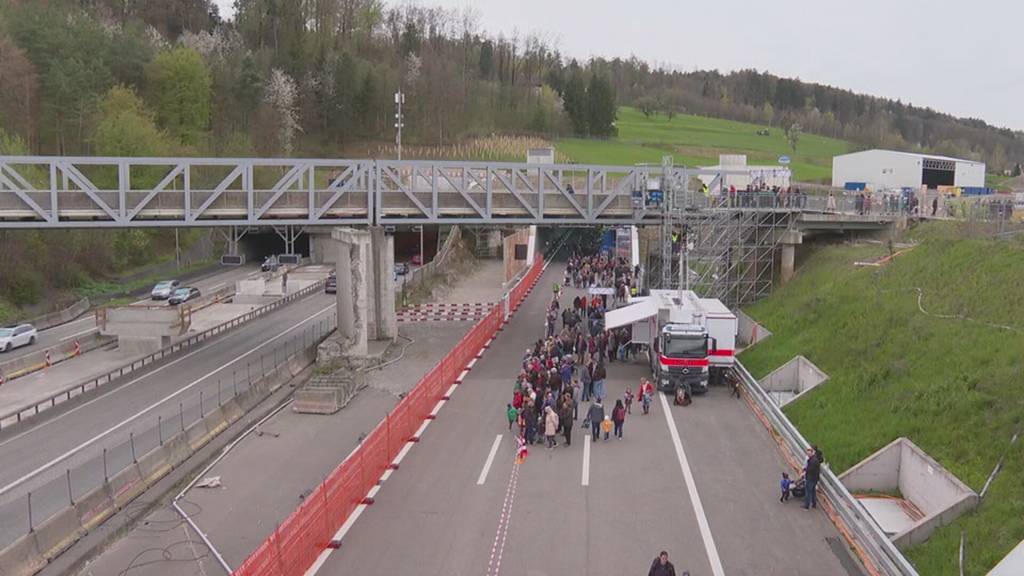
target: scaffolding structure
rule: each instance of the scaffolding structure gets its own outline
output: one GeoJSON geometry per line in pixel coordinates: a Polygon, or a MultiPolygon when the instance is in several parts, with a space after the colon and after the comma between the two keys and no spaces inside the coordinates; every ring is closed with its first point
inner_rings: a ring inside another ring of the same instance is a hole
{"type": "Polygon", "coordinates": [[[688,288],[703,296],[717,298],[730,307],[741,307],[768,295],[773,287],[780,241],[795,222],[793,211],[718,205],[700,190],[700,182],[690,181],[687,170],[674,170],[670,163],[663,166],[661,187],[665,195],[662,223],[658,231],[659,247],[648,252],[647,275],[652,288],[673,289],[688,288]]]}

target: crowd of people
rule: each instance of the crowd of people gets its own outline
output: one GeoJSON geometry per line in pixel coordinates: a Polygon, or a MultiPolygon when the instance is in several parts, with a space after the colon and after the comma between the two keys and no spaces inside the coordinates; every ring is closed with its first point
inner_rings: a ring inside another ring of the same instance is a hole
{"type": "MultiPolygon", "coordinates": [[[[536,341],[523,355],[521,369],[515,380],[512,399],[507,405],[508,429],[515,429],[520,447],[520,458],[524,457],[530,445],[544,442],[548,450],[559,446],[559,436],[567,447],[572,445],[572,428],[581,420],[594,441],[623,438],[626,416],[631,413],[634,399],[638,398],[648,412],[654,385],[635,392],[628,386],[622,396],[612,400],[606,388],[607,364],[626,360],[633,352],[628,329],[604,330],[604,317],[609,305],[608,294],[583,294],[575,297],[563,307],[561,285],[555,284],[545,317],[544,337],[536,341]],[[589,403],[585,410],[579,409],[583,403],[589,403]]],[[[570,257],[565,278],[566,284],[579,288],[613,288],[612,305],[635,293],[639,270],[633,268],[623,259],[600,254],[583,256],[575,253],[570,257]]]]}

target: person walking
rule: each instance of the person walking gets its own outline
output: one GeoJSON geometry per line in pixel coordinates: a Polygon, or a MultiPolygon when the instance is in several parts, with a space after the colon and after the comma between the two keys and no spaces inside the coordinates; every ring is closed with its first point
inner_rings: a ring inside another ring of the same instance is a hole
{"type": "Polygon", "coordinates": [[[614,426],[614,432],[616,437],[620,440],[622,439],[623,427],[626,416],[626,411],[624,406],[622,400],[616,400],[616,404],[612,413],[612,419],[614,426]]]}
{"type": "Polygon", "coordinates": [[[605,381],[607,374],[604,363],[599,361],[594,369],[593,376],[593,392],[595,396],[602,398],[605,396],[604,391],[605,381]]]}
{"type": "Polygon", "coordinates": [[[559,419],[565,441],[567,447],[571,446],[571,437],[573,425],[573,402],[570,394],[566,393],[563,398],[561,409],[559,413],[559,419]]]}
{"type": "Polygon", "coordinates": [[[649,571],[648,576],[676,576],[673,564],[668,559],[668,554],[666,551],[662,551],[654,560],[649,571]]]}
{"type": "Polygon", "coordinates": [[[518,418],[518,411],[510,402],[507,406],[506,413],[510,432],[514,424],[518,418]]]}
{"type": "Polygon", "coordinates": [[[820,468],[821,462],[818,455],[813,447],[809,447],[806,452],[807,456],[806,464],[804,469],[805,489],[805,496],[804,509],[808,510],[817,506],[816,491],[816,487],[820,477],[820,468]]]}
{"type": "Polygon", "coordinates": [[[605,412],[600,397],[595,397],[594,403],[590,406],[587,417],[590,422],[592,431],[592,440],[595,442],[600,439],[600,430],[601,424],[604,420],[605,416],[605,412]]]}
{"type": "Polygon", "coordinates": [[[523,415],[525,430],[525,435],[526,443],[531,445],[535,443],[536,430],[537,424],[537,414],[533,400],[528,400],[523,415]]]}
{"type": "Polygon", "coordinates": [[[559,427],[559,420],[558,416],[550,406],[545,406],[545,418],[544,422],[545,430],[545,436],[547,440],[547,447],[549,450],[554,448],[557,444],[555,437],[559,427]]]}

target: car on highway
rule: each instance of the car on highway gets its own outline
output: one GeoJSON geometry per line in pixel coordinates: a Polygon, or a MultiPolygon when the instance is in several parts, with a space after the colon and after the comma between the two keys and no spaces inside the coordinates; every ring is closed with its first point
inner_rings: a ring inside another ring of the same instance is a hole
{"type": "Polygon", "coordinates": [[[329,275],[326,281],[325,286],[325,293],[331,294],[335,294],[337,291],[337,281],[336,272],[332,271],[329,275]]]}
{"type": "Polygon", "coordinates": [[[0,328],[0,351],[7,352],[19,347],[35,344],[37,337],[37,330],[30,324],[21,324],[19,325],[0,328]]]}
{"type": "Polygon", "coordinates": [[[408,263],[404,262],[399,262],[394,264],[394,273],[398,276],[403,276],[407,275],[410,271],[410,267],[408,263]]]}
{"type": "Polygon", "coordinates": [[[167,280],[156,283],[151,292],[151,300],[167,300],[171,295],[180,285],[180,280],[167,280]]]}
{"type": "Polygon", "coordinates": [[[272,255],[267,257],[266,257],[261,266],[261,271],[266,272],[275,272],[280,268],[280,263],[276,255],[272,255]]]}
{"type": "Polygon", "coordinates": [[[183,287],[175,290],[168,300],[168,304],[172,305],[176,305],[199,298],[201,294],[199,289],[195,287],[183,287]]]}

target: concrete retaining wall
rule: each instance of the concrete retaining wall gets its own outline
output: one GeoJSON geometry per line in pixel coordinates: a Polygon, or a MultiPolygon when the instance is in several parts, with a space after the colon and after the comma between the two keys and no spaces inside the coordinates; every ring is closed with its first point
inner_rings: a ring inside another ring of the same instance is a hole
{"type": "MultiPolygon", "coordinates": [[[[8,381],[45,368],[46,364],[46,352],[50,353],[51,365],[67,360],[75,356],[75,340],[72,339],[52,347],[19,357],[15,359],[0,363],[0,374],[8,381]]],[[[81,348],[81,352],[85,353],[112,344],[115,340],[114,338],[100,335],[98,330],[81,336],[77,340],[81,348]]]]}
{"type": "Polygon", "coordinates": [[[188,320],[186,311],[183,307],[160,306],[127,306],[105,309],[101,316],[103,320],[100,327],[101,334],[120,337],[141,338],[168,337],[183,334],[188,330],[188,320]]]}
{"type": "Polygon", "coordinates": [[[38,330],[44,330],[50,328],[72,321],[83,315],[90,307],[90,303],[88,298],[84,298],[71,305],[63,309],[18,322],[31,324],[38,330]]]}
{"type": "Polygon", "coordinates": [[[37,526],[35,531],[20,538],[0,552],[0,576],[31,576],[86,534],[140,495],[174,468],[184,462],[222,431],[242,417],[276,390],[303,372],[315,361],[316,351],[314,347],[296,355],[221,407],[215,408],[204,417],[141,457],[138,462],[116,473],[102,486],[79,498],[75,505],[64,508],[37,526]]]}
{"type": "Polygon", "coordinates": [[[807,359],[801,355],[798,355],[763,378],[760,382],[763,389],[781,406],[785,405],[824,382],[828,379],[828,375],[807,359]]]}
{"type": "Polygon", "coordinates": [[[751,346],[764,339],[771,336],[771,332],[759,324],[744,312],[741,310],[737,312],[738,324],[737,345],[741,348],[745,348],[751,346]]]}
{"type": "Polygon", "coordinates": [[[907,438],[898,438],[840,476],[840,480],[851,492],[888,491],[898,490],[901,495],[917,507],[925,516],[910,528],[892,536],[892,540],[899,548],[904,549],[925,541],[935,529],[951,522],[962,514],[975,508],[979,501],[978,495],[949,471],[944,468],[907,438]]]}

